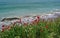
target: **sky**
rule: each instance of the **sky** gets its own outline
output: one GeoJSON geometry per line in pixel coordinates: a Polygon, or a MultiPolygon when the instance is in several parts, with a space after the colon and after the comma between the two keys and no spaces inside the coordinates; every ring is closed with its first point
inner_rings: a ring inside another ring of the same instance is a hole
{"type": "Polygon", "coordinates": [[[4,2],[9,3],[26,3],[37,2],[49,2],[56,1],[60,2],[60,0],[0,0],[0,3],[4,2]]]}

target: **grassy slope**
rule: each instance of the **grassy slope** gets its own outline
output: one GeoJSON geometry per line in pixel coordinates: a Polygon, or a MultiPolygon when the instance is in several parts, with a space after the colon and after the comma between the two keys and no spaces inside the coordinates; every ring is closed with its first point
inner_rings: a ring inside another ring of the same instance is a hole
{"type": "Polygon", "coordinates": [[[40,21],[37,25],[36,23],[31,25],[24,25],[20,26],[16,25],[11,28],[10,30],[6,30],[3,32],[0,31],[0,38],[60,38],[60,18],[56,19],[55,20],[55,21],[50,22],[52,21],[40,21]]]}

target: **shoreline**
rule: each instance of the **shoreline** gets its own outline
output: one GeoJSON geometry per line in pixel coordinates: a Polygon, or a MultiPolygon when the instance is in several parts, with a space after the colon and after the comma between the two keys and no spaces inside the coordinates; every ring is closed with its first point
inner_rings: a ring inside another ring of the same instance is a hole
{"type": "Polygon", "coordinates": [[[55,18],[60,18],[60,12],[56,12],[56,13],[47,14],[37,15],[35,14],[31,16],[31,15],[26,16],[28,15],[25,16],[21,16],[17,17],[18,16],[14,17],[9,18],[11,17],[9,17],[1,19],[4,21],[0,22],[0,31],[2,29],[2,25],[9,26],[11,26],[12,23],[12,25],[17,24],[21,25],[22,24],[23,25],[29,23],[27,24],[31,24],[31,23],[36,21],[39,22],[39,20],[45,20],[46,21],[51,19],[53,22],[55,18]]]}
{"type": "MultiPolygon", "coordinates": [[[[3,17],[0,19],[0,23],[2,19],[7,18],[19,18],[27,16],[31,17],[30,16],[34,17],[32,16],[47,16],[52,15],[59,14],[60,16],[60,12],[56,12],[52,13],[44,13],[32,14],[27,15],[17,16],[13,16],[3,17]]],[[[55,15],[57,16],[59,15],[55,15]]]]}
{"type": "Polygon", "coordinates": [[[31,16],[42,15],[52,13],[54,12],[42,13],[44,12],[40,13],[29,13],[31,14],[27,13],[29,14],[17,15],[9,15],[8,17],[8,15],[0,17],[0,21],[4,18],[10,17],[8,18],[13,17],[20,17],[27,16],[31,16]]]}

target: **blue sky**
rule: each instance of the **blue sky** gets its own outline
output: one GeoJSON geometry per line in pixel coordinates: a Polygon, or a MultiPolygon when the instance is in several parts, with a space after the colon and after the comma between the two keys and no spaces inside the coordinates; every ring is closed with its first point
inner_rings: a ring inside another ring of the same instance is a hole
{"type": "Polygon", "coordinates": [[[60,0],[0,0],[0,2],[4,2],[11,3],[26,3],[37,2],[48,2],[46,1],[50,2],[55,1],[60,1],[60,0]]]}

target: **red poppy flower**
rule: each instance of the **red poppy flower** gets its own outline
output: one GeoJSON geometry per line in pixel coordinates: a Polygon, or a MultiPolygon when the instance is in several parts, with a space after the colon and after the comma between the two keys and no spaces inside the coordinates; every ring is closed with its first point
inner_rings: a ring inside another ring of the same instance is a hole
{"type": "Polygon", "coordinates": [[[17,23],[15,22],[12,24],[15,25],[17,23]]]}
{"type": "Polygon", "coordinates": [[[37,21],[32,21],[31,24],[35,24],[36,22],[37,21]]]}
{"type": "Polygon", "coordinates": [[[46,20],[43,19],[42,21],[44,22],[46,20]]]}
{"type": "Polygon", "coordinates": [[[12,28],[10,27],[7,29],[10,30],[12,28]]]}
{"type": "Polygon", "coordinates": [[[1,31],[4,32],[4,30],[1,31]]]}
{"type": "Polygon", "coordinates": [[[2,31],[3,33],[5,28],[3,27],[2,27],[2,31]]]}
{"type": "Polygon", "coordinates": [[[5,25],[2,25],[3,28],[5,25]]]}
{"type": "Polygon", "coordinates": [[[37,18],[34,22],[38,23],[39,21],[37,18]]]}
{"type": "Polygon", "coordinates": [[[36,22],[37,22],[37,18],[36,20],[33,21],[36,22]]]}
{"type": "Polygon", "coordinates": [[[20,21],[21,23],[21,18],[20,21]]]}
{"type": "Polygon", "coordinates": [[[21,19],[17,22],[20,23],[21,23],[21,19]]]}
{"type": "Polygon", "coordinates": [[[43,32],[42,28],[41,30],[40,28],[40,32],[43,32]]]}
{"type": "Polygon", "coordinates": [[[3,30],[6,28],[2,27],[2,31],[3,30]]]}
{"type": "Polygon", "coordinates": [[[11,27],[9,26],[6,27],[7,29],[11,27]]]}
{"type": "Polygon", "coordinates": [[[39,18],[41,17],[37,16],[38,19],[41,19],[39,18]]]}
{"type": "Polygon", "coordinates": [[[44,26],[47,28],[48,28],[48,25],[44,26]]]}
{"type": "Polygon", "coordinates": [[[24,23],[24,25],[28,25],[28,23],[24,23]]]}
{"type": "Polygon", "coordinates": [[[34,24],[37,24],[39,22],[36,18],[35,20],[30,23],[34,24]]]}
{"type": "Polygon", "coordinates": [[[10,27],[9,25],[8,28],[10,27]]]}

